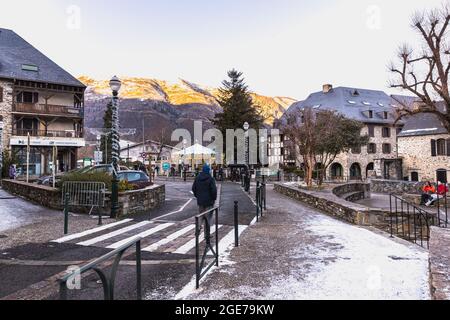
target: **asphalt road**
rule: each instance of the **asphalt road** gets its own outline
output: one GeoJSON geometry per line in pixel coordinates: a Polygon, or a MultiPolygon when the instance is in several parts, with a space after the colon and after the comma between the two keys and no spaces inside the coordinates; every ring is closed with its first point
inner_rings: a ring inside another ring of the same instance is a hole
{"type": "MultiPolygon", "coordinates": [[[[104,226],[81,231],[64,238],[59,235],[47,243],[29,243],[0,252],[0,298],[13,299],[54,299],[58,298],[56,280],[69,266],[78,265],[109,252],[121,244],[138,236],[142,236],[143,262],[142,270],[144,296],[148,299],[173,299],[176,295],[192,278],[195,273],[195,233],[194,218],[198,213],[197,204],[190,191],[192,182],[166,181],[166,203],[160,208],[142,215],[104,226]]],[[[234,232],[233,223],[234,201],[239,201],[239,223],[242,227],[250,224],[255,215],[255,208],[249,196],[245,194],[238,184],[225,183],[219,186],[221,207],[218,232],[220,245],[226,246],[234,232]]],[[[116,284],[116,299],[135,299],[135,274],[134,253],[131,249],[119,269],[116,284]]],[[[97,277],[88,274],[83,280],[81,290],[70,291],[69,295],[70,299],[102,299],[102,290],[97,277]]],[[[41,209],[32,212],[43,212],[44,216],[45,210],[41,209]]],[[[29,211],[24,207],[24,212],[29,211]]],[[[17,199],[13,201],[24,201],[17,199]]]]}

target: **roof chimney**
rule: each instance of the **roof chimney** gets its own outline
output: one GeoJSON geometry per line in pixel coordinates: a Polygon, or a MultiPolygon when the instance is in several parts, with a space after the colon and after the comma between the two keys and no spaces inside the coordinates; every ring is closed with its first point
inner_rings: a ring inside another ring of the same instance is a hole
{"type": "Polygon", "coordinates": [[[323,93],[326,94],[330,92],[331,90],[332,92],[333,86],[332,84],[326,84],[324,85],[323,86],[323,93]]]}

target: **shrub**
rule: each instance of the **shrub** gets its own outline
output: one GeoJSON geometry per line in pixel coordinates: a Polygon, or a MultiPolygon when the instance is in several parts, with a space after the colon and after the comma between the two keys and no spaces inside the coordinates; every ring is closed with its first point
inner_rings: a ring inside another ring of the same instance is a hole
{"type": "Polygon", "coordinates": [[[100,182],[105,183],[107,190],[111,190],[112,181],[112,177],[110,174],[106,173],[98,172],[94,172],[96,173],[74,173],[68,174],[63,176],[60,183],[58,183],[57,188],[61,188],[64,182],[100,182]]]}

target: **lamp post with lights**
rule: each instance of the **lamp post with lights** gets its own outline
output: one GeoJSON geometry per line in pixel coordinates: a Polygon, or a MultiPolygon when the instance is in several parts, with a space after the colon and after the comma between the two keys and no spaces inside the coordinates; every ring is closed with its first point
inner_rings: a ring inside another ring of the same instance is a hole
{"type": "Polygon", "coordinates": [[[119,195],[119,189],[118,172],[119,168],[120,146],[119,128],[118,95],[121,87],[121,83],[120,79],[115,76],[110,80],[110,87],[112,91],[112,129],[111,133],[112,137],[112,163],[113,175],[111,195],[111,218],[116,218],[118,213],[119,205],[118,201],[119,195]]]}

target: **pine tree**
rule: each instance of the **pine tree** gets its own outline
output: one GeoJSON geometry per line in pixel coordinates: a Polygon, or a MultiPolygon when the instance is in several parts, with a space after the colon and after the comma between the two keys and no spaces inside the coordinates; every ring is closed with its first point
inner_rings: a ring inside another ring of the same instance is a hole
{"type": "Polygon", "coordinates": [[[103,125],[104,134],[103,135],[101,139],[101,150],[103,153],[103,163],[108,164],[112,163],[112,138],[111,134],[112,126],[112,104],[110,101],[107,105],[103,119],[104,124],[103,125]]]}
{"type": "Polygon", "coordinates": [[[263,124],[263,118],[254,105],[248,87],[245,83],[242,72],[241,73],[234,69],[227,73],[230,79],[222,82],[223,87],[219,89],[219,95],[218,102],[223,109],[223,113],[218,113],[212,121],[215,126],[225,135],[227,129],[241,129],[246,121],[249,123],[252,129],[259,129],[263,124]]]}

